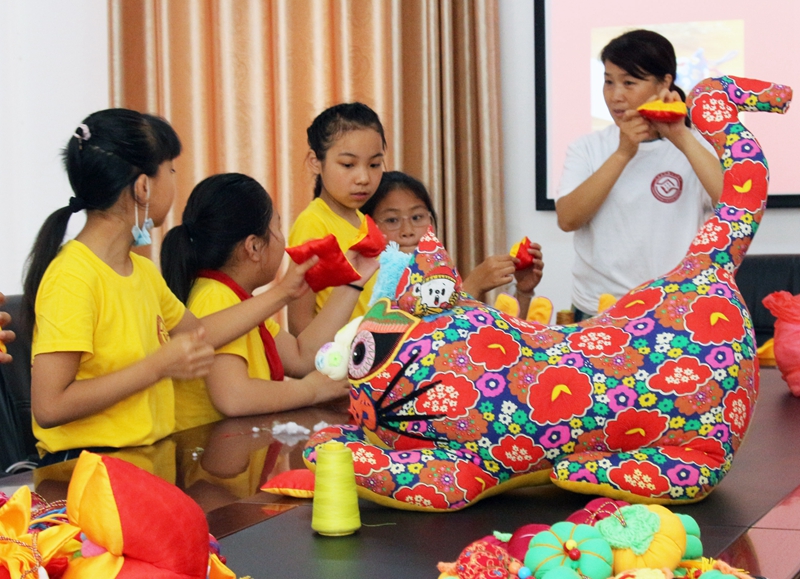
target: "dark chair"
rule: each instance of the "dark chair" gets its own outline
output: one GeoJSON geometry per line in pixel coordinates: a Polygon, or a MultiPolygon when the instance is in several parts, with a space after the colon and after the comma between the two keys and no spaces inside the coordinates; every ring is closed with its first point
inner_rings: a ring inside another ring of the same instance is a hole
{"type": "Polygon", "coordinates": [[[2,425],[2,437],[0,437],[0,477],[10,466],[33,459],[37,456],[31,422],[31,353],[30,332],[23,328],[22,295],[6,296],[6,304],[1,308],[12,316],[12,323],[2,329],[14,330],[17,337],[15,341],[7,345],[9,354],[15,359],[11,364],[0,365],[0,425],[2,425]]]}
{"type": "Polygon", "coordinates": [[[765,254],[763,255],[747,255],[743,261],[736,275],[736,281],[753,319],[757,342],[759,346],[773,337],[775,318],[762,304],[763,298],[773,292],[783,290],[787,291],[794,295],[800,294],[800,254],[765,254]]]}

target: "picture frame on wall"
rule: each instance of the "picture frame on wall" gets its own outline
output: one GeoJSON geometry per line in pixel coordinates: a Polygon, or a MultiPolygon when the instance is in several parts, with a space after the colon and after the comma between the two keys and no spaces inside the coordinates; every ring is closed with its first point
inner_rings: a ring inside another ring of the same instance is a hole
{"type": "MultiPolygon", "coordinates": [[[[598,57],[602,49],[611,39],[629,30],[643,28],[656,31],[668,38],[675,48],[678,65],[676,83],[687,93],[703,78],[726,75],[754,78],[789,85],[800,91],[800,67],[786,67],[785,55],[800,54],[800,35],[792,31],[790,22],[800,22],[800,2],[788,4],[778,19],[775,12],[754,10],[745,0],[730,0],[723,13],[714,0],[695,0],[690,11],[668,11],[659,0],[607,0],[595,3],[583,3],[578,11],[574,4],[552,0],[534,0],[534,37],[536,210],[555,210],[554,198],[568,145],[580,136],[603,128],[612,122],[602,97],[603,66],[598,57]]],[[[769,160],[771,182],[767,208],[800,207],[800,157],[792,143],[792,136],[800,133],[800,114],[781,114],[741,113],[741,120],[757,138],[769,160]]]]}

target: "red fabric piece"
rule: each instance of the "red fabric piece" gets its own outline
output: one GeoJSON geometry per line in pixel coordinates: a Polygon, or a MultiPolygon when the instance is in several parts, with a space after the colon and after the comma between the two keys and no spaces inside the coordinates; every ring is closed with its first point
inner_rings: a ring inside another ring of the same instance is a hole
{"type": "Polygon", "coordinates": [[[531,246],[531,241],[526,235],[519,245],[516,255],[512,256],[520,261],[514,266],[517,271],[524,269],[531,266],[533,262],[533,256],[528,251],[531,246]]]}
{"type": "Polygon", "coordinates": [[[283,472],[273,477],[259,488],[263,491],[278,494],[287,494],[290,496],[297,496],[293,491],[301,491],[309,495],[313,494],[315,482],[315,477],[312,471],[305,469],[296,469],[283,472]]]}
{"type": "Polygon", "coordinates": [[[762,301],[765,307],[776,317],[774,337],[774,350],[776,364],[794,396],[800,397],[800,295],[794,296],[785,290],[768,294],[762,301]]]}
{"type": "Polygon", "coordinates": [[[366,234],[365,232],[356,243],[350,246],[350,249],[355,251],[366,257],[371,258],[377,257],[386,248],[386,238],[372,218],[368,215],[365,215],[366,234]]]}
{"type": "Polygon", "coordinates": [[[205,579],[208,564],[209,530],[205,516],[199,505],[175,486],[121,459],[103,456],[102,461],[106,469],[116,502],[122,528],[124,564],[118,578],[136,577],[137,579],[167,577],[174,579],[178,577],[205,579]]]}
{"type": "MultiPolygon", "coordinates": [[[[284,380],[284,369],[273,337],[268,330],[265,323],[263,321],[258,327],[263,344],[268,365],[269,364],[271,380],[280,381],[284,380]]],[[[221,271],[204,269],[199,271],[197,276],[212,279],[222,283],[232,290],[241,301],[252,298],[252,295],[246,292],[237,282],[221,271]]]]}
{"type": "Polygon", "coordinates": [[[310,240],[300,245],[286,248],[286,251],[295,263],[302,264],[314,255],[320,257],[319,262],[306,272],[305,279],[315,293],[327,288],[339,286],[358,281],[362,278],[346,258],[333,234],[329,234],[323,238],[310,240]]]}
{"type": "Polygon", "coordinates": [[[522,526],[513,533],[506,547],[509,554],[516,559],[523,561],[528,550],[532,537],[538,533],[549,529],[551,525],[534,523],[522,526]]]}

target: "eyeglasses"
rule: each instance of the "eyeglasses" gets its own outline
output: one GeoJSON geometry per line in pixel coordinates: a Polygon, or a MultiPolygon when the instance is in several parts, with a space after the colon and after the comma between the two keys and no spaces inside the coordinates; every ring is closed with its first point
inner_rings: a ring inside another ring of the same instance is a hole
{"type": "Polygon", "coordinates": [[[407,220],[410,221],[412,227],[416,229],[426,228],[432,224],[432,217],[430,212],[421,212],[406,216],[388,217],[377,222],[388,231],[395,231],[400,229],[403,221],[407,220]]]}

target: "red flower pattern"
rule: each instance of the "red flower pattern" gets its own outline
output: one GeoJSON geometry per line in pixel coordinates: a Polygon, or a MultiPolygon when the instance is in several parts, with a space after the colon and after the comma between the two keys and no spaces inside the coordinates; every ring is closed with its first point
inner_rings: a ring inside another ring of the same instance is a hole
{"type": "Polygon", "coordinates": [[[762,203],[766,202],[768,182],[768,171],[766,166],[762,163],[747,159],[733,164],[724,174],[724,192],[721,201],[735,207],[754,213],[760,209],[762,203]]]}
{"type": "Polygon", "coordinates": [[[708,411],[713,407],[718,406],[722,398],[723,393],[717,382],[713,380],[709,380],[698,388],[694,393],[687,395],[677,397],[675,401],[675,407],[686,416],[694,414],[702,414],[708,411]]]}
{"type": "Polygon", "coordinates": [[[639,291],[623,296],[607,313],[613,317],[622,317],[630,319],[634,319],[640,317],[657,306],[661,301],[663,297],[663,289],[659,287],[650,287],[643,290],[639,291]]]}
{"type": "Polygon", "coordinates": [[[652,375],[648,381],[648,387],[666,394],[683,395],[690,394],[696,391],[698,387],[708,381],[713,375],[712,371],[707,364],[703,364],[695,358],[688,356],[683,356],[674,360],[668,360],[661,365],[656,373],[652,375]]]}
{"type": "Polygon", "coordinates": [[[662,414],[657,410],[641,410],[634,408],[628,408],[606,423],[604,430],[609,450],[626,452],[650,445],[656,440],[660,438],[667,428],[669,417],[662,414]]]}
{"type": "Polygon", "coordinates": [[[449,440],[456,441],[460,443],[479,440],[487,430],[487,422],[478,410],[473,408],[469,410],[467,416],[439,420],[432,422],[436,431],[446,435],[449,440]]]}
{"type": "Polygon", "coordinates": [[[588,357],[597,356],[613,356],[622,353],[623,349],[628,343],[631,335],[619,328],[611,326],[598,326],[583,329],[577,332],[571,333],[567,338],[571,348],[574,351],[579,351],[588,357]]]}
{"type": "Polygon", "coordinates": [[[438,491],[444,494],[450,504],[465,499],[465,493],[464,488],[459,487],[457,483],[457,477],[455,463],[448,461],[434,460],[425,463],[425,467],[420,471],[419,478],[421,482],[432,485],[438,491]]]}
{"type": "Polygon", "coordinates": [[[383,450],[371,445],[367,445],[359,442],[352,442],[347,444],[353,454],[354,471],[358,475],[365,476],[371,473],[389,468],[390,460],[383,450]]]}
{"type": "Polygon", "coordinates": [[[588,376],[574,368],[567,366],[556,367],[548,366],[539,374],[537,383],[531,387],[528,397],[531,419],[538,424],[554,424],[560,421],[584,415],[586,411],[592,404],[592,384],[588,376]]]}
{"type": "Polygon", "coordinates": [[[702,344],[720,344],[741,341],[745,336],[744,320],[740,310],[726,298],[714,295],[699,296],[690,307],[690,311],[685,318],[685,324],[691,335],[693,340],[702,344]]]}
{"type": "Polygon", "coordinates": [[[719,131],[738,117],[738,112],[735,106],[729,101],[728,97],[724,92],[718,91],[714,91],[702,94],[694,99],[693,106],[691,112],[691,119],[694,125],[698,127],[701,131],[709,133],[714,133],[719,131]]]}
{"type": "Polygon", "coordinates": [[[662,448],[662,454],[672,459],[681,461],[685,463],[690,463],[711,468],[717,468],[723,464],[725,460],[725,451],[722,445],[718,440],[711,438],[694,438],[679,446],[669,446],[662,448]]]}
{"type": "Polygon", "coordinates": [[[538,375],[543,368],[548,365],[544,362],[537,362],[528,358],[524,358],[508,371],[508,386],[511,393],[523,404],[527,404],[529,392],[537,380],[538,375]]]}
{"type": "Polygon", "coordinates": [[[434,382],[440,382],[434,386],[416,399],[414,403],[415,411],[420,414],[444,414],[449,418],[461,417],[467,415],[468,409],[473,407],[481,394],[474,386],[472,382],[465,377],[448,372],[436,374],[429,380],[420,384],[420,389],[434,382]]]}
{"type": "Polygon", "coordinates": [[[727,247],[729,243],[729,237],[731,230],[729,223],[720,220],[717,216],[711,218],[703,225],[694,239],[689,249],[689,253],[702,254],[709,254],[714,250],[721,250],[727,247]]]}
{"type": "Polygon", "coordinates": [[[397,500],[424,509],[446,509],[448,505],[447,497],[433,486],[425,484],[417,484],[411,488],[400,488],[394,495],[397,500]]]}
{"type": "Polygon", "coordinates": [[[492,448],[491,454],[499,463],[515,472],[531,472],[538,470],[537,466],[539,462],[544,456],[544,450],[533,441],[530,437],[522,435],[513,436],[507,435],[501,438],[498,444],[492,448]]]}
{"type": "Polygon", "coordinates": [[[676,268],[665,277],[666,281],[678,283],[696,276],[703,271],[710,268],[712,263],[709,255],[702,254],[686,256],[676,268]]]}
{"type": "Polygon", "coordinates": [[[725,420],[730,426],[732,433],[738,438],[742,438],[747,429],[750,420],[752,407],[745,390],[741,389],[727,393],[723,401],[723,405],[724,409],[723,414],[725,420]]]}
{"type": "Polygon", "coordinates": [[[483,365],[488,371],[497,371],[515,364],[520,357],[520,345],[511,335],[497,328],[488,325],[479,328],[477,332],[473,332],[467,339],[468,352],[472,360],[483,365]]]}
{"type": "Polygon", "coordinates": [[[629,460],[623,462],[617,467],[609,469],[608,474],[609,480],[622,490],[637,495],[657,498],[668,492],[670,486],[669,479],[662,474],[658,466],[650,463],[629,460]]]}
{"type": "Polygon", "coordinates": [[[618,379],[635,374],[642,364],[643,356],[634,348],[629,346],[624,348],[623,352],[614,356],[605,356],[591,359],[592,365],[597,368],[603,370],[604,374],[618,379]]]}
{"type": "Polygon", "coordinates": [[[681,331],[685,329],[684,322],[685,315],[689,312],[691,304],[699,295],[695,292],[689,292],[683,293],[679,292],[675,292],[668,295],[664,301],[656,308],[655,315],[656,319],[665,327],[681,331]]]}

